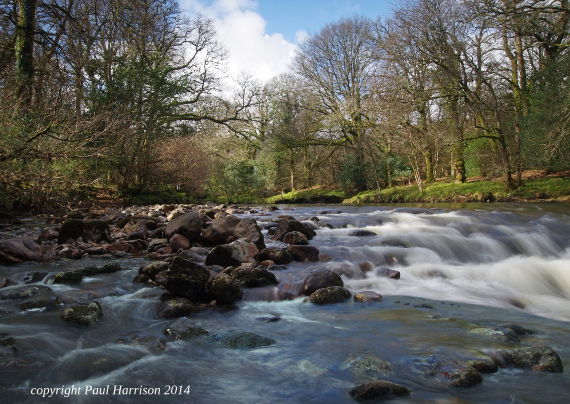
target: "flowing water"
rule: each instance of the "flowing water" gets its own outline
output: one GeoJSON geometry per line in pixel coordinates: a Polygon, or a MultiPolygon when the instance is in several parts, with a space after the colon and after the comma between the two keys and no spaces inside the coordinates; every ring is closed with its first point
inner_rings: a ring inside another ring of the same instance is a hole
{"type": "MultiPolygon", "coordinates": [[[[235,350],[212,345],[205,337],[176,342],[163,334],[163,328],[173,320],[155,320],[155,307],[162,291],[132,283],[139,267],[149,261],[140,257],[121,259],[122,272],[88,277],[77,285],[48,285],[68,301],[98,300],[105,314],[98,323],[85,327],[69,326],[58,317],[62,309],[18,311],[10,301],[0,301],[0,338],[13,340],[0,348],[0,397],[2,402],[112,402],[267,403],[353,403],[347,391],[356,385],[378,379],[378,375],[353,371],[348,365],[358,356],[371,355],[391,363],[393,373],[380,377],[410,388],[412,395],[392,402],[487,403],[570,403],[570,205],[519,205],[495,204],[462,207],[438,205],[418,207],[384,206],[295,206],[268,215],[252,215],[262,221],[279,214],[290,214],[315,228],[317,235],[311,242],[329,262],[289,264],[284,270],[274,272],[280,282],[278,286],[246,290],[244,299],[232,308],[206,307],[190,318],[212,334],[235,330],[252,332],[274,339],[277,344],[259,349],[235,350]],[[482,384],[466,389],[441,387],[413,370],[416,359],[439,352],[465,361],[500,350],[541,344],[549,346],[559,353],[566,371],[558,374],[506,369],[484,375],[482,384]],[[297,293],[309,271],[323,266],[341,273],[346,286],[352,293],[370,289],[383,295],[383,302],[366,304],[352,302],[321,306],[313,305],[304,298],[277,301],[278,297],[297,293]],[[515,345],[489,337],[483,330],[506,323],[516,323],[535,331],[515,345]],[[400,271],[401,279],[391,279],[380,275],[384,266],[400,271]],[[146,337],[152,343],[143,345],[121,343],[130,337],[146,337]],[[351,235],[355,229],[373,231],[377,235],[362,237],[351,235]],[[281,320],[267,323],[259,318],[274,316],[281,320]]],[[[0,275],[20,282],[29,270],[54,272],[86,265],[84,261],[47,266],[31,264],[0,268],[0,275]]]]}

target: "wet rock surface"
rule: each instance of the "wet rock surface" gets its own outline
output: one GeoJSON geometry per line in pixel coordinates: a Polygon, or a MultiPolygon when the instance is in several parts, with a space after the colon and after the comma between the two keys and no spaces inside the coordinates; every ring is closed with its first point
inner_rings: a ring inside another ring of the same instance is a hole
{"type": "Polygon", "coordinates": [[[410,396],[410,390],[403,386],[392,382],[380,380],[373,382],[359,385],[349,390],[349,394],[357,401],[365,401],[377,399],[382,399],[392,397],[410,396]]]}
{"type": "Polygon", "coordinates": [[[61,319],[71,324],[79,326],[84,326],[92,324],[96,322],[103,316],[103,312],[101,306],[98,302],[95,302],[87,304],[76,304],[66,308],[61,314],[61,319]]]}
{"type": "Polygon", "coordinates": [[[549,347],[543,346],[535,346],[508,350],[503,350],[496,352],[495,358],[501,367],[511,367],[538,372],[548,372],[559,373],[563,372],[563,365],[560,357],[556,351],[549,347]]]}

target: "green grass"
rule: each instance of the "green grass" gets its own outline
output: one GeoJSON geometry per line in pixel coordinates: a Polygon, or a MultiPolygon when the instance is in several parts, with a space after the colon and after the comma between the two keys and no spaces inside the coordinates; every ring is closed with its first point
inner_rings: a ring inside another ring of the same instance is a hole
{"type": "Polygon", "coordinates": [[[338,189],[326,189],[318,188],[316,189],[312,188],[276,195],[271,197],[265,198],[263,202],[268,204],[277,203],[340,203],[350,195],[345,191],[338,189]]]}

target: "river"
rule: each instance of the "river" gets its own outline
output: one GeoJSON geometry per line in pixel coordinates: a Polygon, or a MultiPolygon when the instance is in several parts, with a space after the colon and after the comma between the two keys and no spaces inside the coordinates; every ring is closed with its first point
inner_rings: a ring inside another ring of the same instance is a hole
{"type": "MultiPolygon", "coordinates": [[[[85,278],[79,285],[46,285],[68,299],[100,301],[104,315],[97,324],[84,327],[69,326],[60,319],[61,309],[18,311],[4,301],[0,302],[0,336],[5,345],[0,347],[0,399],[5,403],[71,402],[173,403],[352,403],[348,390],[358,384],[379,378],[370,372],[357,372],[349,366],[356,357],[371,356],[390,363],[392,371],[382,378],[408,387],[412,395],[391,402],[422,403],[570,403],[570,204],[475,204],[471,205],[285,206],[273,213],[243,214],[238,217],[255,217],[260,223],[280,214],[291,215],[313,227],[318,235],[309,242],[330,260],[326,262],[289,264],[285,270],[273,271],[280,283],[275,287],[246,290],[244,299],[231,308],[205,307],[190,318],[212,334],[234,330],[253,332],[276,341],[272,346],[248,350],[236,350],[212,345],[206,337],[177,342],[163,334],[163,328],[173,320],[156,320],[154,311],[162,291],[132,283],[139,267],[150,261],[139,256],[119,259],[124,271],[85,278]],[[500,350],[535,345],[547,345],[558,353],[566,370],[562,373],[545,373],[501,368],[497,373],[483,374],[483,383],[471,388],[444,388],[413,370],[418,358],[441,353],[464,361],[500,350]],[[277,301],[277,296],[298,292],[305,277],[315,268],[329,268],[342,275],[345,287],[353,293],[367,289],[382,294],[383,302],[364,304],[350,300],[343,304],[313,305],[305,297],[277,301]],[[516,323],[535,332],[512,344],[490,337],[484,330],[506,323],[516,323]],[[385,266],[400,272],[400,280],[381,276],[385,266]],[[371,231],[375,236],[353,236],[355,229],[371,231]],[[146,345],[123,343],[141,338],[152,342],[146,345]],[[262,321],[268,317],[279,321],[262,321]]],[[[0,275],[20,282],[28,271],[58,271],[87,265],[85,260],[48,265],[28,264],[0,268],[0,275]]],[[[31,218],[22,228],[34,230],[44,226],[31,218]]],[[[266,236],[268,246],[279,246],[266,236]]],[[[99,260],[87,259],[93,265],[99,260]]]]}

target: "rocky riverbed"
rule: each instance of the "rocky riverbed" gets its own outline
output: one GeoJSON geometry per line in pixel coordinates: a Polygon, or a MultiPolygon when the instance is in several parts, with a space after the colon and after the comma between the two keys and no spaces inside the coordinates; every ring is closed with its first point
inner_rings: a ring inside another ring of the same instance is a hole
{"type": "MultiPolygon", "coordinates": [[[[493,265],[487,255],[493,249],[496,261],[514,261],[547,244],[549,251],[541,257],[556,268],[568,259],[570,221],[566,215],[522,216],[484,214],[474,222],[471,210],[461,215],[442,209],[347,208],[255,207],[196,205],[163,205],[122,209],[94,209],[71,212],[64,217],[20,218],[3,215],[0,249],[0,369],[6,380],[2,394],[13,401],[36,402],[40,398],[31,389],[80,386],[84,394],[73,394],[73,399],[88,402],[101,400],[106,384],[162,389],[158,399],[154,393],[151,401],[167,401],[165,385],[195,402],[216,402],[231,396],[239,403],[260,400],[298,402],[345,402],[400,397],[407,401],[422,401],[438,398],[498,402],[526,402],[522,390],[533,401],[545,394],[540,386],[548,382],[552,391],[545,397],[570,397],[564,367],[568,362],[568,323],[527,314],[533,306],[506,292],[488,307],[473,305],[475,293],[457,299],[451,287],[461,279],[452,277],[450,266],[456,265],[458,274],[482,263],[493,265]],[[542,229],[534,245],[526,245],[527,240],[496,234],[481,242],[481,230],[505,233],[508,225],[542,229]],[[440,296],[398,292],[399,285],[416,285],[419,270],[427,290],[442,286],[440,296]],[[445,244],[454,233],[480,249],[477,260],[470,255],[469,246],[445,244]],[[428,268],[416,260],[433,261],[432,253],[440,259],[428,268]],[[101,395],[85,394],[88,386],[100,388],[101,395]],[[561,220],[560,227],[552,227],[552,219],[561,220]],[[439,231],[446,219],[447,235],[439,231]],[[265,388],[253,388],[254,378],[265,388]],[[490,240],[506,247],[501,251],[490,240]]],[[[569,302],[570,288],[548,268],[539,273],[552,288],[552,303],[569,302]]],[[[120,396],[121,401],[150,399],[140,391],[120,396]]]]}

